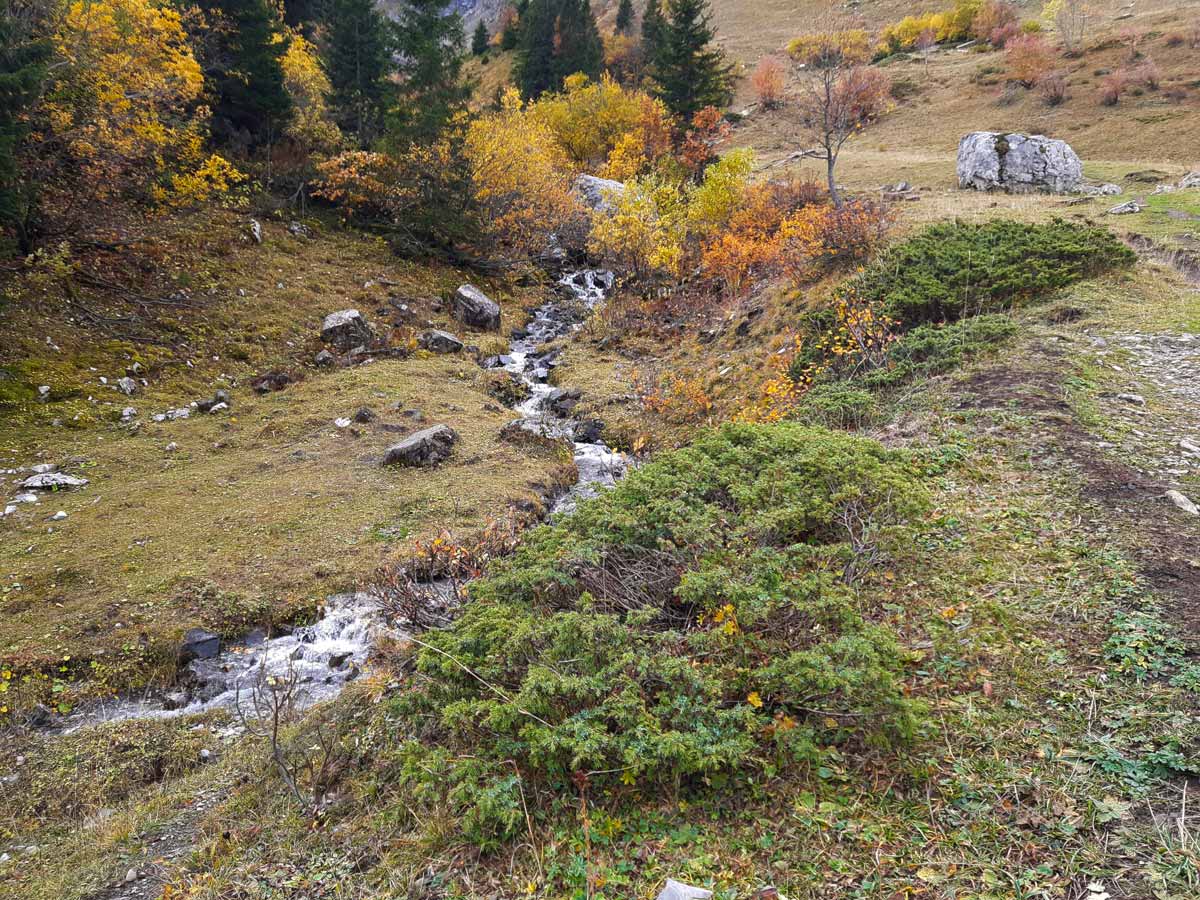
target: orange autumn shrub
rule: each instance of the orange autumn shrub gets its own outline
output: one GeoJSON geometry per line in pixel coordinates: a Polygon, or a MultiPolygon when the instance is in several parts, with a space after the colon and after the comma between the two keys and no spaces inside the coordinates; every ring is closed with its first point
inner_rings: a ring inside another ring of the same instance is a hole
{"type": "Polygon", "coordinates": [[[722,233],[703,247],[701,265],[704,276],[721,282],[728,296],[738,296],[744,291],[752,274],[766,275],[776,267],[782,246],[779,234],[780,227],[787,218],[804,207],[829,201],[827,193],[816,183],[792,176],[788,179],[756,185],[748,189],[740,209],[736,211],[722,233]]]}
{"type": "Polygon", "coordinates": [[[778,58],[772,56],[768,56],[761,59],[751,77],[751,81],[760,104],[767,109],[773,109],[779,106],[783,99],[785,84],[785,68],[778,58]]]}
{"type": "Polygon", "coordinates": [[[833,266],[865,261],[882,243],[890,229],[891,217],[887,205],[865,201],[848,201],[841,209],[831,206],[811,206],[802,208],[783,222],[780,227],[781,253],[780,261],[783,269],[795,281],[805,281],[833,266]]]}
{"type": "Polygon", "coordinates": [[[1005,53],[1008,78],[1030,88],[1041,78],[1053,70],[1055,62],[1055,51],[1042,37],[1032,34],[1023,34],[1007,41],[1005,53]]]}

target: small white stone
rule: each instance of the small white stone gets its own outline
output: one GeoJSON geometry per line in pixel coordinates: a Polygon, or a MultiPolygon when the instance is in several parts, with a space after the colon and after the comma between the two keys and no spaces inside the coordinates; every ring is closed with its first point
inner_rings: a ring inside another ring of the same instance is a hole
{"type": "Polygon", "coordinates": [[[58,510],[51,518],[52,521],[59,521],[64,520],[68,517],[66,511],[58,510]]]}
{"type": "Polygon", "coordinates": [[[1178,508],[1189,515],[1196,516],[1200,516],[1200,510],[1193,501],[1179,491],[1173,490],[1166,491],[1166,497],[1178,508]]]}
{"type": "Polygon", "coordinates": [[[165,448],[166,452],[174,452],[178,450],[178,443],[171,441],[165,448]]]}
{"type": "Polygon", "coordinates": [[[335,426],[340,429],[348,428],[352,421],[348,418],[339,418],[334,421],[335,426]]]}
{"type": "Polygon", "coordinates": [[[2,515],[4,518],[16,512],[18,507],[15,505],[10,504],[5,506],[2,515]]]}
{"type": "Polygon", "coordinates": [[[1200,455],[1200,445],[1186,439],[1179,440],[1179,446],[1185,453],[1195,455],[1200,455]]]}
{"type": "Polygon", "coordinates": [[[1145,405],[1145,398],[1139,394],[1129,393],[1121,393],[1117,395],[1117,399],[1139,406],[1145,405]]]}

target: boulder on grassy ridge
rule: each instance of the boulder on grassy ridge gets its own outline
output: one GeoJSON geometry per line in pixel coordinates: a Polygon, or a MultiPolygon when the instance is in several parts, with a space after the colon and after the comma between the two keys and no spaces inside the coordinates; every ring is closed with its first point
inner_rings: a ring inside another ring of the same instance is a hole
{"type": "Polygon", "coordinates": [[[435,465],[448,458],[458,440],[458,434],[447,425],[439,424],[414,434],[387,449],[383,461],[383,465],[399,465],[409,467],[435,465]]]}
{"type": "Polygon", "coordinates": [[[357,309],[347,309],[328,314],[323,321],[321,336],[322,340],[333,345],[341,352],[346,352],[357,346],[370,342],[373,336],[371,328],[357,309]]]}
{"type": "Polygon", "coordinates": [[[1066,142],[1039,135],[1027,135],[1015,133],[976,132],[963,137],[958,147],[957,170],[960,188],[986,191],[1000,190],[1012,193],[1046,192],[1051,193],[1069,193],[1079,188],[1083,178],[1083,167],[1080,158],[1066,142]]]}
{"type": "Polygon", "coordinates": [[[483,330],[497,331],[500,329],[501,315],[500,307],[477,288],[469,284],[463,284],[457,290],[452,299],[452,306],[454,317],[467,326],[483,330]]]}

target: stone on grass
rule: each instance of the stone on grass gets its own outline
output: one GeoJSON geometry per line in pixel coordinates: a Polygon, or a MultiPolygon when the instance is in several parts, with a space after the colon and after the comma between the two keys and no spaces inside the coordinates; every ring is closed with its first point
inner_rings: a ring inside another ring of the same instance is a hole
{"type": "Polygon", "coordinates": [[[455,318],[467,326],[478,329],[496,331],[500,330],[501,314],[500,307],[477,288],[469,284],[463,284],[457,290],[452,299],[452,307],[455,318]]]}
{"type": "Polygon", "coordinates": [[[397,465],[409,467],[436,465],[450,456],[453,447],[458,441],[458,434],[447,425],[439,424],[416,433],[387,449],[383,461],[384,465],[397,465]]]}
{"type": "Polygon", "coordinates": [[[320,367],[325,367],[332,366],[336,360],[336,358],[329,350],[322,350],[314,357],[314,364],[320,367]]]}
{"type": "Polygon", "coordinates": [[[1130,200],[1108,210],[1108,214],[1116,215],[1135,214],[1142,211],[1142,205],[1136,200],[1130,200]]]}
{"type": "Polygon", "coordinates": [[[1200,188],[1200,171],[1191,172],[1184,176],[1179,183],[1179,188],[1183,189],[1200,188]]]}
{"type": "Polygon", "coordinates": [[[713,896],[711,891],[679,882],[672,879],[668,879],[664,888],[657,896],[656,900],[707,900],[713,896]]]}
{"type": "Polygon", "coordinates": [[[116,380],[116,389],[127,396],[131,396],[139,390],[139,385],[133,378],[126,376],[116,380]]]}
{"type": "Polygon", "coordinates": [[[1037,135],[991,132],[974,132],[963,137],[958,147],[957,172],[961,188],[985,191],[1069,193],[1078,189],[1083,179],[1082,161],[1066,142],[1037,135]]]}
{"type": "Polygon", "coordinates": [[[1179,509],[1189,515],[1196,516],[1200,516],[1200,508],[1192,500],[1182,493],[1176,490],[1168,490],[1165,496],[1179,509]]]}
{"type": "Polygon", "coordinates": [[[346,352],[371,340],[374,334],[365,319],[357,309],[347,309],[328,314],[323,321],[321,336],[322,340],[331,344],[341,352],[346,352]]]}
{"type": "Polygon", "coordinates": [[[34,475],[26,479],[21,483],[22,487],[32,490],[47,490],[70,489],[84,486],[88,484],[88,480],[63,473],[55,472],[50,472],[34,475]]]}
{"type": "Polygon", "coordinates": [[[454,335],[441,330],[434,329],[421,334],[419,341],[422,348],[434,353],[456,353],[462,351],[464,347],[464,343],[454,335]]]}
{"type": "Polygon", "coordinates": [[[1133,393],[1121,393],[1117,395],[1117,399],[1133,405],[1144,406],[1146,402],[1144,397],[1141,395],[1133,393]]]}

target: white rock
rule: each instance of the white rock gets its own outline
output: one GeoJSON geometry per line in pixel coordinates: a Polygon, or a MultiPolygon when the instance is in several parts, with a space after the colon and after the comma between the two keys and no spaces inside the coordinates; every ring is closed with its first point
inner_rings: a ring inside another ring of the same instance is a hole
{"type": "Polygon", "coordinates": [[[1117,395],[1117,399],[1136,405],[1141,406],[1145,405],[1145,398],[1139,394],[1129,393],[1121,393],[1117,395]]]}
{"type": "Polygon", "coordinates": [[[37,474],[45,474],[57,471],[57,465],[43,463],[34,465],[31,467],[31,471],[37,474]]]}
{"type": "Polygon", "coordinates": [[[121,416],[123,420],[129,420],[137,416],[137,409],[131,406],[123,408],[121,416]]]}
{"type": "Polygon", "coordinates": [[[167,452],[176,452],[179,448],[177,443],[172,441],[166,445],[165,450],[167,452]]]}
{"type": "Polygon", "coordinates": [[[249,226],[250,235],[256,244],[262,244],[263,240],[263,236],[261,224],[256,219],[250,219],[249,226]]]}
{"type": "Polygon", "coordinates": [[[10,504],[5,506],[1,517],[6,517],[16,512],[18,507],[15,505],[10,504]]]}
{"type": "Polygon", "coordinates": [[[138,383],[131,377],[126,376],[119,378],[116,382],[116,389],[127,396],[132,396],[139,388],[138,383]]]}
{"type": "Polygon", "coordinates": [[[88,484],[88,480],[61,473],[47,473],[32,476],[22,481],[22,486],[29,489],[46,490],[81,487],[88,484]]]}
{"type": "Polygon", "coordinates": [[[990,132],[975,132],[962,138],[958,147],[957,170],[960,187],[985,191],[1000,190],[1016,193],[1038,192],[1067,193],[1077,190],[1083,179],[1083,162],[1066,142],[1037,135],[990,132]]]}
{"type": "Polygon", "coordinates": [[[577,177],[574,181],[572,191],[586,207],[596,212],[604,214],[615,212],[614,201],[618,201],[627,189],[622,182],[584,174],[577,177]]]}
{"type": "Polygon", "coordinates": [[[65,520],[68,516],[65,511],[59,510],[54,515],[50,517],[52,521],[58,521],[65,520]]]}
{"type": "Polygon", "coordinates": [[[668,879],[664,888],[657,896],[657,900],[707,900],[713,896],[711,891],[668,879]]]}
{"type": "Polygon", "coordinates": [[[1137,200],[1131,200],[1119,205],[1108,210],[1108,214],[1118,215],[1129,214],[1133,214],[1141,212],[1142,208],[1137,200]]]}
{"type": "Polygon", "coordinates": [[[36,494],[29,492],[18,493],[13,499],[12,502],[17,504],[26,503],[35,503],[39,502],[39,498],[36,494]]]}
{"type": "Polygon", "coordinates": [[[342,429],[349,427],[351,423],[351,419],[342,417],[342,418],[335,419],[334,423],[337,428],[342,429]]]}
{"type": "Polygon", "coordinates": [[[1176,490],[1168,490],[1165,496],[1178,508],[1189,515],[1196,516],[1200,516],[1200,508],[1195,503],[1182,493],[1176,490]]]}

